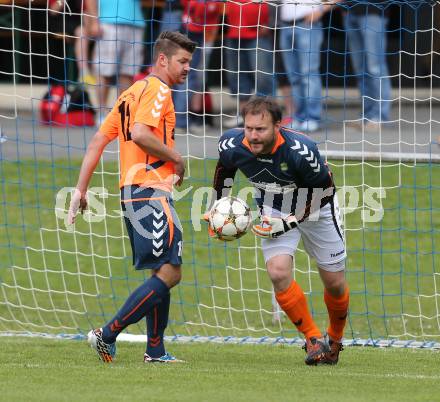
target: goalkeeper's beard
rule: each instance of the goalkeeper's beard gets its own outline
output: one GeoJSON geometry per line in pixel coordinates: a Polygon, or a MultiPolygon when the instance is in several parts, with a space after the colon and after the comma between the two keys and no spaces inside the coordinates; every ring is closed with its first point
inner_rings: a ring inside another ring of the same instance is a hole
{"type": "Polygon", "coordinates": [[[249,143],[251,147],[251,152],[256,156],[263,156],[269,154],[273,148],[275,144],[276,138],[274,132],[273,139],[268,143],[267,143],[260,141],[249,141],[249,143]],[[261,144],[261,150],[258,151],[258,148],[254,150],[254,145],[260,146],[261,144]]]}

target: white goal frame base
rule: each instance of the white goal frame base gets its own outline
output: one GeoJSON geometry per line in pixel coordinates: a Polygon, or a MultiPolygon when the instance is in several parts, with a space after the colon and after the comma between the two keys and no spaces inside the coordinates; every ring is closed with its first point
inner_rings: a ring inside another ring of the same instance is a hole
{"type": "MultiPolygon", "coordinates": [[[[175,343],[204,343],[227,344],[267,345],[272,345],[303,346],[305,341],[301,338],[263,337],[259,338],[253,337],[240,337],[228,336],[224,337],[218,336],[193,336],[175,335],[173,336],[165,336],[165,341],[175,343]]],[[[343,339],[343,346],[363,346],[378,347],[382,348],[387,347],[403,348],[440,350],[440,343],[433,341],[423,341],[372,339],[343,339]]],[[[0,333],[0,337],[37,337],[49,339],[76,340],[83,341],[87,339],[87,336],[83,334],[61,334],[55,335],[51,334],[24,332],[8,332],[4,333],[0,333]]],[[[147,343],[147,335],[136,335],[123,333],[118,336],[118,342],[147,343]]]]}

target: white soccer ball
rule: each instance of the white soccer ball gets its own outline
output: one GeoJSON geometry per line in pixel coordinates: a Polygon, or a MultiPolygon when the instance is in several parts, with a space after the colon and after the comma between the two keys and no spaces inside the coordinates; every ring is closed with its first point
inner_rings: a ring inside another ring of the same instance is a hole
{"type": "Polygon", "coordinates": [[[246,233],[250,226],[252,220],[249,206],[242,200],[236,197],[228,196],[216,201],[212,206],[209,217],[209,222],[218,239],[226,241],[231,241],[240,238],[246,233]]]}

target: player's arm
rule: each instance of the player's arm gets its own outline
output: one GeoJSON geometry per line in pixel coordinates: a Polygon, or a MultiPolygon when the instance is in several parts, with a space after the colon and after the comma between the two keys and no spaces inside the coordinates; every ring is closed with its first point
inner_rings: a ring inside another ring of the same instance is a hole
{"type": "Polygon", "coordinates": [[[216,200],[229,195],[232,188],[235,175],[238,169],[234,167],[230,168],[226,167],[222,162],[221,159],[219,159],[216,166],[214,175],[213,184],[213,188],[215,192],[216,200]]]}
{"type": "MultiPolygon", "coordinates": [[[[230,147],[219,147],[219,159],[215,169],[213,183],[213,189],[214,193],[212,198],[211,204],[203,216],[204,220],[209,223],[209,217],[212,206],[214,202],[228,195],[231,190],[237,169],[234,164],[234,154],[230,147]]],[[[226,139],[233,142],[231,137],[223,135],[219,140],[219,145],[226,139]]],[[[215,234],[208,223],[208,232],[211,237],[215,237],[215,234]]]]}
{"type": "Polygon", "coordinates": [[[86,22],[88,31],[88,35],[95,38],[100,38],[102,35],[102,29],[99,22],[98,7],[98,0],[85,0],[84,4],[85,8],[85,11],[89,18],[86,18],[84,21],[86,22]]]}
{"type": "Polygon", "coordinates": [[[215,169],[213,183],[213,188],[215,192],[214,197],[212,197],[213,201],[229,195],[231,190],[236,173],[238,169],[235,163],[237,160],[238,155],[234,151],[234,140],[236,139],[227,132],[219,138],[219,159],[215,169]]]}
{"type": "Polygon", "coordinates": [[[333,197],[335,193],[335,188],[332,175],[329,171],[324,177],[321,177],[319,181],[309,187],[309,188],[313,190],[312,196],[308,198],[306,202],[302,212],[298,213],[297,211],[298,219],[298,223],[300,223],[307,219],[316,209],[320,209],[329,202],[333,197]]]}
{"type": "Polygon", "coordinates": [[[214,175],[213,184],[213,189],[214,193],[212,198],[211,205],[203,216],[203,219],[208,222],[209,218],[209,214],[212,206],[215,200],[219,200],[220,198],[228,196],[231,190],[237,169],[236,167],[229,168],[224,165],[220,159],[219,159],[216,166],[214,175]]]}
{"type": "Polygon", "coordinates": [[[76,188],[72,196],[68,214],[68,223],[73,224],[79,208],[81,214],[87,207],[86,195],[88,186],[92,175],[99,161],[105,147],[111,140],[110,138],[98,131],[92,138],[88,146],[82,163],[76,188]]]}
{"type": "MultiPolygon", "coordinates": [[[[238,168],[232,167],[228,167],[223,164],[220,157],[217,163],[215,170],[213,182],[213,188],[214,192],[211,205],[208,209],[203,216],[204,220],[209,223],[209,216],[212,205],[214,201],[226,196],[230,193],[233,183],[237,169],[238,168]]],[[[215,233],[208,223],[208,233],[211,237],[215,237],[215,233]]]]}
{"type": "Polygon", "coordinates": [[[296,169],[300,172],[301,182],[301,186],[309,189],[309,196],[308,196],[304,206],[298,205],[295,212],[298,218],[298,223],[301,223],[317,210],[321,208],[331,201],[335,193],[335,187],[332,175],[324,159],[321,158],[319,151],[316,145],[314,146],[309,146],[310,157],[313,153],[315,159],[311,161],[306,157],[309,155],[304,155],[298,162],[296,169]]]}
{"type": "Polygon", "coordinates": [[[134,123],[131,135],[133,142],[142,149],[145,153],[156,157],[163,161],[170,161],[174,163],[175,173],[178,177],[177,186],[181,186],[184,177],[185,167],[183,159],[179,153],[167,146],[157,138],[149,126],[141,123],[134,123]]]}

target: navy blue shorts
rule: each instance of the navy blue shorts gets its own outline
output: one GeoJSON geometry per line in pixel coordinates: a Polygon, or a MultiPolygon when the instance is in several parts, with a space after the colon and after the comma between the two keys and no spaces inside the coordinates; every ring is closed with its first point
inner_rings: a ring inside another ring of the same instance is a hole
{"type": "Polygon", "coordinates": [[[159,269],[163,264],[182,265],[182,228],[169,193],[157,189],[134,186],[125,186],[121,191],[121,202],[125,221],[132,249],[133,263],[136,269],[159,269]]]}

